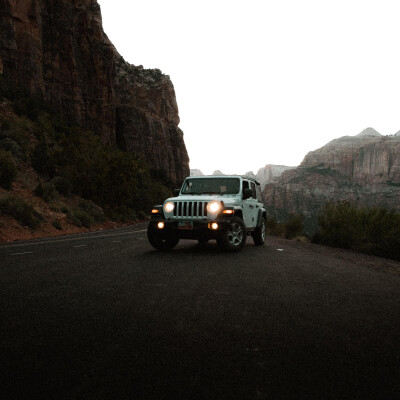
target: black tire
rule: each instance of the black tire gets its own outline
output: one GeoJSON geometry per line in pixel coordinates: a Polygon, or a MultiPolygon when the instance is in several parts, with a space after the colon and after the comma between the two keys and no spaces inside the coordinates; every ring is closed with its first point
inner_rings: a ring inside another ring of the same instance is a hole
{"type": "Polygon", "coordinates": [[[166,239],[161,239],[152,229],[148,229],[147,232],[148,239],[151,245],[156,249],[162,251],[169,251],[173,249],[178,243],[179,242],[179,238],[175,236],[172,236],[166,239]]]}
{"type": "Polygon", "coordinates": [[[256,228],[252,235],[254,243],[257,246],[264,245],[265,241],[266,231],[266,221],[264,217],[263,216],[260,226],[256,228]]]}
{"type": "Polygon", "coordinates": [[[224,250],[232,252],[241,250],[244,245],[246,241],[247,235],[245,226],[243,220],[238,217],[233,217],[230,222],[230,226],[224,231],[221,234],[217,241],[219,246],[224,250]]]}

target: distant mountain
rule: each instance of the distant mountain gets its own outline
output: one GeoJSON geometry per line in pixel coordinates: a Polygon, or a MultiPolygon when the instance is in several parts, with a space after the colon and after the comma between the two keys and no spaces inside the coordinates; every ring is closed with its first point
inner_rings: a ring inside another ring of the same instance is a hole
{"type": "Polygon", "coordinates": [[[265,185],[271,182],[275,179],[279,177],[285,171],[296,168],[297,167],[280,165],[267,164],[265,167],[259,169],[256,175],[256,179],[261,185],[262,190],[264,189],[265,185]]]}
{"type": "MultiPolygon", "coordinates": [[[[297,167],[292,167],[288,166],[267,164],[265,167],[259,169],[256,175],[253,171],[249,171],[244,174],[243,175],[257,180],[261,185],[262,191],[266,184],[272,182],[276,178],[280,176],[284,171],[296,168],[297,167]]],[[[198,169],[190,169],[190,176],[204,176],[203,172],[198,169]]],[[[212,175],[227,175],[219,170],[215,170],[212,175]]]]}
{"type": "Polygon", "coordinates": [[[303,215],[308,232],[312,234],[315,229],[318,213],[327,201],[347,200],[362,206],[380,206],[400,210],[400,135],[390,136],[383,136],[372,128],[368,128],[355,136],[346,136],[333,140],[324,146],[307,154],[299,167],[285,172],[271,183],[267,184],[263,192],[264,200],[270,215],[284,221],[293,212],[303,215]]]}
{"type": "Polygon", "coordinates": [[[382,137],[382,135],[374,129],[370,127],[368,128],[367,128],[357,135],[355,137],[359,138],[368,137],[382,137]]]}
{"type": "Polygon", "coordinates": [[[248,171],[250,172],[247,172],[243,175],[250,178],[258,180],[257,179],[257,178],[255,174],[254,175],[253,171],[248,171]]]}

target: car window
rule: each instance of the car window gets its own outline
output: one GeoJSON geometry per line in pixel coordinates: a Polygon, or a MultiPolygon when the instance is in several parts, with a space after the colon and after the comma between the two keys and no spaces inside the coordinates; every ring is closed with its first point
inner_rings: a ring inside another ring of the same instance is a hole
{"type": "Polygon", "coordinates": [[[256,186],[254,182],[249,183],[251,184],[251,188],[253,193],[252,196],[253,199],[256,199],[257,198],[256,191],[256,186]]]}
{"type": "Polygon", "coordinates": [[[262,203],[263,201],[262,202],[262,197],[261,188],[259,184],[257,184],[256,187],[257,200],[262,203]]]}
{"type": "Polygon", "coordinates": [[[181,194],[235,194],[239,193],[240,185],[240,180],[237,178],[197,178],[193,179],[188,179],[184,182],[181,194]]]}

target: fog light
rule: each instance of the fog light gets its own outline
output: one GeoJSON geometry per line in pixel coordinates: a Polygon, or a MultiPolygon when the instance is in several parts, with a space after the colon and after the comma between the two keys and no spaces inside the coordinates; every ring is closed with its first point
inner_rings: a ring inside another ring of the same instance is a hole
{"type": "Polygon", "coordinates": [[[212,231],[213,230],[217,230],[219,226],[218,225],[218,224],[214,222],[214,223],[211,224],[212,231]]]}
{"type": "Polygon", "coordinates": [[[163,229],[165,225],[164,222],[158,222],[157,226],[159,229],[163,229]]]}

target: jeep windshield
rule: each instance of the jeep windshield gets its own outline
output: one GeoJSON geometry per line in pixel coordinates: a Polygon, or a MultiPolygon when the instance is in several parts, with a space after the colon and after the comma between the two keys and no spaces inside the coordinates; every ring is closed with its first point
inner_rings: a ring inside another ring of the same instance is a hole
{"type": "Polygon", "coordinates": [[[222,178],[204,178],[186,179],[183,185],[182,189],[181,194],[191,194],[195,195],[210,194],[226,195],[231,194],[238,194],[240,190],[240,178],[222,178]]]}

